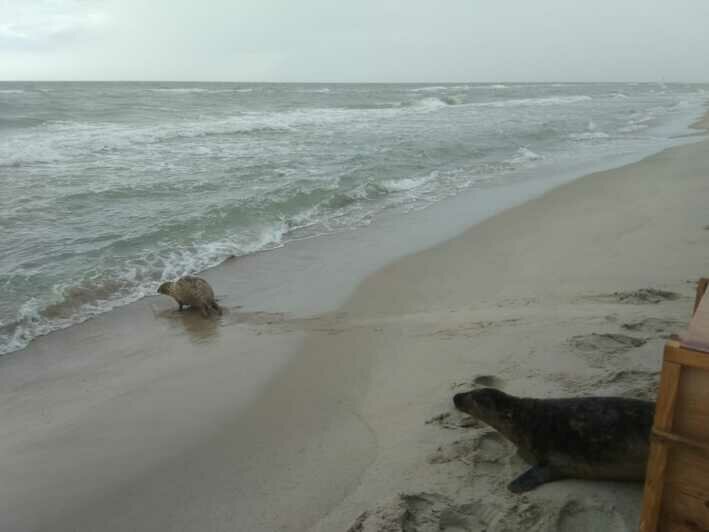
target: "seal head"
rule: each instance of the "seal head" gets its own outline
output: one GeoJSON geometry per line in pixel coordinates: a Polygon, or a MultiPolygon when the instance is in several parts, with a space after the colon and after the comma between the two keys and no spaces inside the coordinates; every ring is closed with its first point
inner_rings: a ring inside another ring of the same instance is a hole
{"type": "Polygon", "coordinates": [[[456,408],[484,422],[496,429],[512,442],[519,445],[519,436],[515,420],[521,415],[524,410],[518,399],[495,388],[484,388],[468,392],[456,394],[452,399],[456,408]]]}
{"type": "Polygon", "coordinates": [[[171,295],[174,283],[172,282],[163,282],[156,291],[160,294],[167,295],[171,295]]]}

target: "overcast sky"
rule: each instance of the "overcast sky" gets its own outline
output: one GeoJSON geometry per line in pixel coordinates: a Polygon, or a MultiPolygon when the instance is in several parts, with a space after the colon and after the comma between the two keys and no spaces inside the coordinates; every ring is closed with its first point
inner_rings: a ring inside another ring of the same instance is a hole
{"type": "Polygon", "coordinates": [[[254,81],[642,81],[709,81],[709,0],[227,0],[0,0],[0,80],[199,80],[254,81]]]}

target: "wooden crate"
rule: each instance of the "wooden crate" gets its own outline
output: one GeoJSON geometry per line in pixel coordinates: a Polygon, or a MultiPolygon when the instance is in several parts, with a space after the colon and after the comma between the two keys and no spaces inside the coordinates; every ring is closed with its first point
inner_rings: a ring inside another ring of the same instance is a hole
{"type": "Polygon", "coordinates": [[[641,532],[672,531],[692,532],[709,531],[709,341],[709,297],[704,298],[708,280],[702,279],[698,286],[693,317],[687,334],[668,341],[665,346],[660,385],[651,440],[640,527],[641,532]]]}

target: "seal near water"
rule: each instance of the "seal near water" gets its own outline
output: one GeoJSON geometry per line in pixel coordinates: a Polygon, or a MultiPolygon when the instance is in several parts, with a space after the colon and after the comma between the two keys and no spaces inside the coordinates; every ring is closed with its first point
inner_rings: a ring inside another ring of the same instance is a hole
{"type": "Polygon", "coordinates": [[[622,480],[644,480],[649,448],[649,439],[654,417],[655,406],[653,402],[615,397],[594,397],[550,399],[518,398],[493,388],[483,388],[468,392],[456,394],[453,399],[456,408],[490,425],[518,447],[518,455],[532,466],[508,485],[510,492],[521,493],[534,489],[544,483],[567,478],[622,480]]]}
{"type": "Polygon", "coordinates": [[[209,317],[211,311],[214,310],[220,315],[222,314],[222,309],[217,303],[211,286],[203,279],[191,276],[185,276],[173,282],[163,282],[158,289],[158,293],[173,297],[177,302],[181,311],[184,306],[189,306],[200,311],[203,317],[209,317]]]}

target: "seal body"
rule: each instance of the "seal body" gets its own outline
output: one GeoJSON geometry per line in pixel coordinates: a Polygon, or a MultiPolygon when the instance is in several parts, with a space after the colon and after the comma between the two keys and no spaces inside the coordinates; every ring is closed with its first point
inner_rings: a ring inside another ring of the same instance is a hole
{"type": "Polygon", "coordinates": [[[211,311],[216,311],[220,316],[222,313],[222,309],[217,303],[211,286],[203,279],[191,276],[185,276],[173,282],[168,282],[162,283],[158,289],[158,293],[173,297],[177,302],[181,311],[184,305],[199,310],[204,317],[209,317],[211,311]]]}
{"type": "Polygon", "coordinates": [[[457,394],[452,398],[456,407],[490,425],[518,447],[518,454],[533,466],[508,485],[511,492],[519,493],[531,490],[546,482],[566,478],[625,480],[644,480],[649,448],[649,439],[654,417],[655,406],[652,402],[615,397],[596,397],[549,399],[517,398],[491,387],[457,394]]]}

